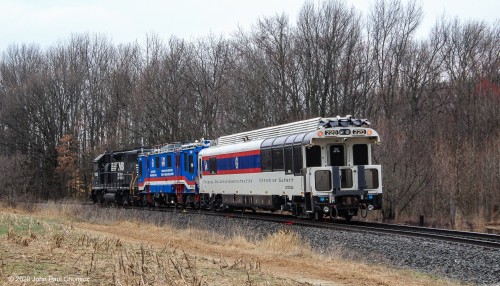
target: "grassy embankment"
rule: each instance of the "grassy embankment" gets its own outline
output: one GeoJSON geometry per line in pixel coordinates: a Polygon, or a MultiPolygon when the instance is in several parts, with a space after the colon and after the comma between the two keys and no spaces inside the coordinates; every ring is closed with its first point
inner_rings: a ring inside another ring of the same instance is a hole
{"type": "Polygon", "coordinates": [[[134,219],[122,217],[123,211],[78,205],[49,203],[32,207],[28,211],[24,208],[0,208],[0,284],[31,284],[36,278],[38,285],[58,282],[62,285],[80,284],[91,285],[445,285],[453,285],[453,282],[411,271],[391,268],[380,264],[373,265],[344,259],[334,253],[322,254],[313,252],[308,243],[302,240],[294,233],[285,229],[261,239],[252,240],[244,237],[242,229],[220,232],[195,229],[191,227],[180,228],[156,221],[150,221],[139,211],[134,219]]]}

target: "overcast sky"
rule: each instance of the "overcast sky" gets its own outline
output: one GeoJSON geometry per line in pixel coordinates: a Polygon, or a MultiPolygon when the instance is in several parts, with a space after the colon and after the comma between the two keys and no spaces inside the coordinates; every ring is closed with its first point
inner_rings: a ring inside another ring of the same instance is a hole
{"type": "MultiPolygon", "coordinates": [[[[295,23],[299,11],[305,0],[0,0],[0,51],[4,51],[11,43],[22,44],[37,44],[44,48],[55,44],[60,40],[68,39],[71,34],[76,33],[104,34],[116,44],[136,41],[143,42],[147,33],[155,33],[165,40],[173,35],[186,40],[193,40],[210,34],[230,36],[239,27],[249,30],[259,17],[272,16],[283,13],[289,16],[291,22],[295,23]]],[[[500,18],[500,0],[421,0],[424,10],[424,21],[419,34],[425,36],[438,17],[444,14],[451,17],[458,17],[464,20],[483,20],[491,24],[500,18]]],[[[366,13],[375,0],[344,0],[366,13]]],[[[321,0],[309,0],[318,3],[321,0]]]]}

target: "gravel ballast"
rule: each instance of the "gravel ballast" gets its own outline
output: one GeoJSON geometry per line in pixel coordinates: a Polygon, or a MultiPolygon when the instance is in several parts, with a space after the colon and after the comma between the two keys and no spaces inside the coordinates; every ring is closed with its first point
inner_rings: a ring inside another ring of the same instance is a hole
{"type": "MultiPolygon", "coordinates": [[[[411,269],[441,277],[482,285],[488,285],[500,283],[500,250],[486,248],[428,239],[394,235],[356,231],[335,230],[284,224],[238,218],[237,214],[229,216],[212,216],[208,215],[134,210],[106,209],[100,208],[99,214],[96,220],[102,222],[103,218],[143,220],[158,225],[168,224],[180,228],[192,228],[208,230],[229,237],[240,235],[251,241],[261,239],[284,228],[296,232],[303,240],[308,242],[313,250],[325,254],[340,255],[344,258],[368,263],[381,264],[411,269]]],[[[96,214],[94,207],[88,212],[85,219],[93,219],[96,214]]]]}

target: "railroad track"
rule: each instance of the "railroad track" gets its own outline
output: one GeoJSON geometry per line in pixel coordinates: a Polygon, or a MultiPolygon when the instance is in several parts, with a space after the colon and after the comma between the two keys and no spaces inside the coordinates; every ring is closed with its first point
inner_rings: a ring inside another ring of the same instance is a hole
{"type": "MultiPolygon", "coordinates": [[[[348,231],[353,231],[401,235],[406,236],[437,240],[489,248],[500,250],[500,235],[474,232],[461,231],[441,229],[400,225],[394,224],[375,223],[356,221],[316,221],[299,219],[289,216],[276,214],[260,213],[227,213],[222,215],[227,217],[260,220],[281,223],[289,225],[297,225],[309,227],[317,227],[329,229],[337,229],[348,231]]],[[[220,213],[208,213],[212,215],[221,215],[220,213]]]]}
{"type": "Polygon", "coordinates": [[[316,221],[305,219],[300,219],[287,215],[277,213],[229,212],[204,211],[188,209],[182,210],[174,208],[161,208],[125,207],[134,209],[143,210],[169,212],[182,212],[192,214],[199,214],[213,216],[224,216],[229,218],[259,220],[280,223],[288,225],[295,225],[307,227],[314,227],[337,230],[390,234],[422,238],[463,244],[496,249],[500,249],[500,235],[474,232],[460,231],[441,229],[390,224],[355,221],[345,221],[341,220],[333,222],[329,220],[325,221],[316,221]]]}
{"type": "Polygon", "coordinates": [[[360,230],[370,231],[400,235],[425,238],[471,245],[496,249],[500,249],[500,235],[474,232],[450,230],[422,227],[410,226],[393,224],[373,223],[367,222],[353,221],[351,222],[336,222],[340,225],[345,225],[360,230]]]}

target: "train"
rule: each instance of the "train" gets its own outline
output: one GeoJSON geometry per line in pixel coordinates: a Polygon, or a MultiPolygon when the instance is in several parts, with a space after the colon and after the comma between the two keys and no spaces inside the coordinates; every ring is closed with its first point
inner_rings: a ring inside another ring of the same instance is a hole
{"type": "Polygon", "coordinates": [[[341,217],[350,220],[359,214],[365,217],[368,211],[381,209],[383,188],[382,181],[382,166],[373,162],[372,147],[380,144],[379,134],[371,127],[369,120],[343,116],[327,118],[319,117],[220,137],[215,140],[198,140],[188,143],[172,143],[151,148],[143,147],[130,150],[110,151],[96,157],[94,161],[92,187],[90,197],[93,203],[202,209],[218,211],[275,211],[286,212],[296,217],[317,219],[341,217]]]}

